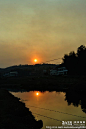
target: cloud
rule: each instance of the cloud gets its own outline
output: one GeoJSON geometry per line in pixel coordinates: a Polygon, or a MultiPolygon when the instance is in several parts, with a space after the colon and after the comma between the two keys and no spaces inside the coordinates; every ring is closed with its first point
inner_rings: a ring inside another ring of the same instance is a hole
{"type": "Polygon", "coordinates": [[[46,60],[52,60],[53,58],[57,58],[61,57],[66,53],[72,51],[70,50],[74,50],[83,43],[85,43],[86,39],[85,37],[86,35],[86,23],[85,25],[86,19],[86,0],[80,1],[82,0],[74,0],[76,1],[70,0],[31,0],[24,0],[26,1],[20,0],[5,0],[3,1],[1,0],[0,9],[1,10],[0,15],[0,53],[1,51],[0,59],[3,63],[4,64],[8,64],[8,59],[10,63],[11,64],[16,63],[18,64],[19,62],[24,63],[30,63],[30,59],[36,56],[45,61],[46,60]]]}

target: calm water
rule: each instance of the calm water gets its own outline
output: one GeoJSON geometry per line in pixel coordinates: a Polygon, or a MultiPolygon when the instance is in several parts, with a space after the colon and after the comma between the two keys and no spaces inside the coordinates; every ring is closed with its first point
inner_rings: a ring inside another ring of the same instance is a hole
{"type": "Polygon", "coordinates": [[[82,111],[81,106],[82,105],[78,104],[78,107],[73,105],[73,104],[68,105],[68,103],[65,99],[65,94],[67,93],[59,92],[47,92],[49,91],[43,92],[32,91],[28,92],[11,92],[14,96],[18,97],[22,100],[21,101],[25,103],[26,107],[30,108],[29,109],[35,117],[36,120],[40,120],[40,118],[43,122],[43,128],[41,129],[46,129],[46,126],[58,126],[62,125],[62,121],[76,121],[80,120],[78,121],[84,120],[85,122],[86,118],[86,116],[85,112],[82,111]],[[54,119],[49,119],[52,118],[54,119]],[[85,118],[83,118],[84,116],[85,118]],[[38,107],[40,108],[37,108],[38,107]],[[49,110],[46,110],[47,109],[49,110]],[[77,116],[74,116],[75,115],[77,116]],[[44,117],[45,116],[47,117],[44,117]],[[47,118],[48,117],[50,118],[47,118]]]}

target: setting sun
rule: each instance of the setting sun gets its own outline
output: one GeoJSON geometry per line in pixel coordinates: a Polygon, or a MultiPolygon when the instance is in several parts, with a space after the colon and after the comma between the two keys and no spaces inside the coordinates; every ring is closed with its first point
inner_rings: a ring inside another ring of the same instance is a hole
{"type": "Polygon", "coordinates": [[[39,94],[37,91],[36,95],[38,96],[39,94]]]}
{"type": "Polygon", "coordinates": [[[37,59],[34,59],[34,62],[37,62],[37,59]]]}

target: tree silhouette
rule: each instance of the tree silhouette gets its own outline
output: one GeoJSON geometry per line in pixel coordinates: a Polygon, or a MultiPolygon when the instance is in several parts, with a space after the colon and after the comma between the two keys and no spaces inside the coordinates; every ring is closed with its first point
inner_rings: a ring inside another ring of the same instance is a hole
{"type": "Polygon", "coordinates": [[[77,64],[77,59],[76,55],[74,51],[73,51],[68,54],[70,55],[65,54],[63,59],[63,63],[66,68],[68,69],[68,73],[71,74],[76,74],[77,72],[76,68],[77,64]]]}
{"type": "Polygon", "coordinates": [[[84,56],[86,49],[84,45],[81,45],[77,50],[77,55],[80,59],[80,57],[84,57],[84,56]]]}
{"type": "Polygon", "coordinates": [[[77,53],[76,53],[73,51],[68,54],[65,54],[63,58],[63,65],[68,69],[68,73],[71,74],[81,74],[85,75],[86,73],[86,47],[84,45],[81,45],[79,48],[78,46],[77,53]]]}

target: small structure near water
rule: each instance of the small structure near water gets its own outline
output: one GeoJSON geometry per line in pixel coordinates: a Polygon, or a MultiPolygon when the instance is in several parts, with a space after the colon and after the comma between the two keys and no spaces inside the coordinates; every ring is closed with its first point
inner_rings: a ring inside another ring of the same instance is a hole
{"type": "Polygon", "coordinates": [[[50,70],[50,75],[67,75],[68,71],[66,68],[67,67],[61,67],[56,70],[57,69],[53,70],[55,69],[50,70]]]}
{"type": "Polygon", "coordinates": [[[67,75],[68,69],[67,71],[66,67],[62,67],[58,68],[57,72],[58,70],[58,75],[67,75]]]}
{"type": "Polygon", "coordinates": [[[54,69],[50,70],[50,75],[58,75],[58,71],[56,70],[52,70],[54,69]]]}
{"type": "Polygon", "coordinates": [[[16,71],[12,71],[14,72],[10,72],[3,74],[3,77],[14,77],[18,76],[18,72],[16,71]]]}

